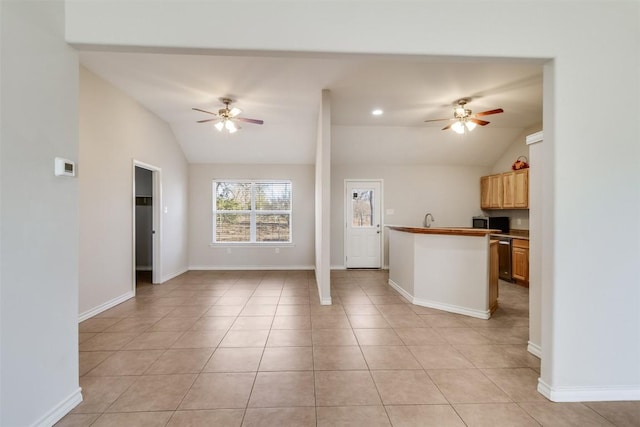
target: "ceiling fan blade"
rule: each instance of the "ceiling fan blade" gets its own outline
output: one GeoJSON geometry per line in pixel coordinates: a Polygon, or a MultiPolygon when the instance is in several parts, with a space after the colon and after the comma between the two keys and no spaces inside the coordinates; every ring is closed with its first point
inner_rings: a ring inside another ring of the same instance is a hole
{"type": "Polygon", "coordinates": [[[478,119],[472,118],[467,119],[467,120],[481,126],[484,126],[490,123],[490,122],[478,119]]]}
{"type": "Polygon", "coordinates": [[[502,113],[505,111],[501,108],[497,108],[499,109],[490,110],[474,114],[478,117],[483,116],[495,114],[502,113]]]}
{"type": "Polygon", "coordinates": [[[445,127],[441,129],[443,130],[448,130],[453,124],[453,123],[448,125],[445,127]]]}
{"type": "Polygon", "coordinates": [[[451,118],[442,118],[440,119],[429,119],[424,121],[425,123],[428,122],[447,121],[452,121],[457,119],[451,118]]]}
{"type": "Polygon", "coordinates": [[[215,113],[208,111],[197,108],[192,108],[192,110],[198,111],[213,115],[218,116],[218,115],[219,114],[215,113]]]}
{"type": "Polygon", "coordinates": [[[250,123],[262,125],[265,122],[262,120],[254,119],[239,117],[235,117],[234,120],[250,123]]]}
{"type": "Polygon", "coordinates": [[[198,123],[203,123],[213,121],[219,120],[216,118],[212,118],[214,119],[210,119],[200,120],[196,122],[198,123]]]}

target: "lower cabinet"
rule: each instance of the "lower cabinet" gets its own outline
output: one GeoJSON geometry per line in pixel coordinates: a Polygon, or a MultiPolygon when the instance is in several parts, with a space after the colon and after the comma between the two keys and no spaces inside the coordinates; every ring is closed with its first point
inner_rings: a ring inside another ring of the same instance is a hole
{"type": "Polygon", "coordinates": [[[512,277],[520,281],[528,283],[529,279],[529,240],[519,239],[512,239],[512,277]]]}

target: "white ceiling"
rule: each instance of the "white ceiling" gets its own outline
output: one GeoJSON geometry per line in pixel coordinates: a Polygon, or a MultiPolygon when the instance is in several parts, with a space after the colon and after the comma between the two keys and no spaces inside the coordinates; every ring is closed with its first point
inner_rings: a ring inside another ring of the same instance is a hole
{"type": "Polygon", "coordinates": [[[314,163],[317,121],[322,88],[331,90],[332,160],[337,163],[354,162],[432,164],[491,165],[523,130],[542,121],[542,66],[538,63],[394,56],[334,55],[286,55],[278,56],[204,55],[98,52],[81,52],[80,59],[82,64],[123,91],[170,124],[190,163],[314,163]],[[473,97],[468,107],[475,112],[502,107],[505,113],[486,117],[492,123],[462,137],[450,131],[440,131],[448,122],[424,123],[424,119],[452,117],[451,104],[460,97],[473,97]],[[229,96],[237,101],[235,105],[243,110],[242,117],[264,119],[265,125],[242,124],[242,129],[235,134],[218,133],[210,124],[199,124],[195,121],[208,118],[206,114],[193,111],[192,106],[215,112],[222,106],[218,98],[229,96]],[[374,107],[385,110],[384,116],[375,117],[369,114],[374,107]]]}

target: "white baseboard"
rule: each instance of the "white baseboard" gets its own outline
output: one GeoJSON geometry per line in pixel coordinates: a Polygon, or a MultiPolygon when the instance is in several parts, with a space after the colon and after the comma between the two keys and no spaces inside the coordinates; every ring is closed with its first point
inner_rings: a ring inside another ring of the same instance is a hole
{"type": "MultiPolygon", "coordinates": [[[[332,270],[347,270],[347,267],[344,265],[333,265],[329,268],[332,270]]],[[[380,270],[388,270],[390,266],[386,265],[380,268],[380,270]]],[[[359,268],[355,268],[356,271],[359,268]]],[[[376,269],[372,269],[370,270],[374,270],[376,269]]]]}
{"type": "Polygon", "coordinates": [[[135,296],[134,291],[128,291],[128,292],[104,303],[79,315],[78,322],[81,322],[113,307],[135,296]]]}
{"type": "Polygon", "coordinates": [[[320,300],[320,304],[323,305],[332,305],[332,301],[331,297],[327,297],[329,298],[323,298],[320,300]]]}
{"type": "Polygon", "coordinates": [[[485,320],[489,319],[491,315],[490,310],[477,310],[459,306],[436,302],[415,298],[414,297],[412,303],[417,305],[436,309],[453,313],[465,315],[472,317],[481,319],[485,320]]]}
{"type": "Polygon", "coordinates": [[[50,427],[56,423],[66,415],[74,408],[83,401],[81,390],[83,389],[79,388],[70,395],[34,423],[33,422],[32,427],[50,427]]]}
{"type": "Polygon", "coordinates": [[[528,340],[528,344],[527,348],[528,352],[532,354],[540,359],[542,358],[542,350],[540,346],[528,340]]]}
{"type": "Polygon", "coordinates": [[[401,294],[402,296],[410,301],[413,301],[413,296],[410,294],[391,279],[388,279],[388,284],[401,294]]]}
{"type": "Polygon", "coordinates": [[[161,283],[163,283],[183,274],[189,271],[189,268],[186,268],[186,267],[174,273],[167,275],[166,275],[161,279],[161,283]]]}
{"type": "Polygon", "coordinates": [[[490,310],[486,310],[486,311],[471,309],[454,305],[417,298],[414,297],[392,280],[390,278],[387,283],[413,304],[426,307],[469,316],[486,320],[490,318],[490,310]]]}
{"type": "Polygon", "coordinates": [[[200,266],[197,265],[193,266],[189,266],[187,270],[257,270],[314,270],[316,266],[310,265],[217,265],[213,265],[200,266]]]}
{"type": "Polygon", "coordinates": [[[640,400],[640,386],[623,386],[601,387],[551,387],[539,378],[537,390],[548,399],[554,402],[579,402],[602,401],[635,401],[640,400]]]}

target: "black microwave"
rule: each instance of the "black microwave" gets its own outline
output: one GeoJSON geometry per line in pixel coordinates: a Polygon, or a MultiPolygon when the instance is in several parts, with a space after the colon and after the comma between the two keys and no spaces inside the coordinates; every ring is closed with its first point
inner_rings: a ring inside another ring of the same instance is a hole
{"type": "Polygon", "coordinates": [[[501,230],[502,233],[510,233],[510,217],[493,217],[477,216],[472,218],[472,227],[475,228],[492,229],[496,229],[501,230]]]}

